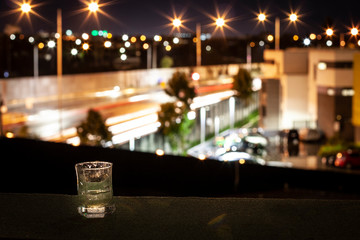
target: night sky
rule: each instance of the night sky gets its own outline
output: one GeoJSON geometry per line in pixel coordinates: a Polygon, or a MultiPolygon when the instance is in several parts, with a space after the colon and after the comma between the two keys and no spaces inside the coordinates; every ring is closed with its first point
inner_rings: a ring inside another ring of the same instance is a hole
{"type": "Polygon", "coordinates": [[[183,18],[189,21],[183,24],[188,28],[180,31],[185,32],[194,31],[196,23],[202,23],[204,32],[212,32],[214,27],[208,26],[212,21],[206,14],[216,15],[215,7],[216,5],[221,13],[230,8],[226,17],[233,20],[227,24],[236,31],[225,30],[225,34],[239,36],[257,33],[263,31],[274,31],[274,20],[276,16],[280,17],[282,29],[291,32],[307,33],[312,32],[321,33],[326,22],[332,22],[336,32],[347,32],[346,27],[360,25],[360,1],[341,1],[311,0],[302,1],[270,0],[244,0],[232,1],[194,0],[190,1],[140,0],[100,0],[100,3],[112,3],[100,8],[112,18],[99,14],[99,22],[97,23],[92,15],[85,23],[87,12],[79,13],[76,11],[86,6],[79,0],[32,0],[32,4],[41,4],[32,9],[45,19],[31,15],[31,25],[25,16],[18,21],[19,13],[7,14],[17,6],[13,2],[22,0],[0,0],[0,31],[2,32],[6,24],[14,24],[18,22],[23,32],[30,34],[42,30],[52,32],[56,32],[56,9],[61,8],[63,12],[63,29],[71,29],[75,32],[88,32],[93,29],[104,29],[116,34],[143,34],[150,35],[171,33],[171,27],[165,26],[170,22],[165,16],[173,17],[173,8],[178,15],[183,12],[183,18]],[[301,21],[295,26],[288,26],[286,13],[291,10],[299,12],[301,21]],[[261,10],[271,14],[268,24],[257,24],[255,13],[261,10]]]}

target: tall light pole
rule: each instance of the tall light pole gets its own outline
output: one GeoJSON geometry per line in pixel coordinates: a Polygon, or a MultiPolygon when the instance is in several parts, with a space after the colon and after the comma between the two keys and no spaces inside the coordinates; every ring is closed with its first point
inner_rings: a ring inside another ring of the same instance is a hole
{"type": "Polygon", "coordinates": [[[202,24],[198,23],[196,25],[196,40],[197,38],[196,45],[196,66],[201,66],[201,59],[202,61],[201,56],[201,25],[202,24]]]}
{"type": "Polygon", "coordinates": [[[62,122],[62,95],[63,91],[62,86],[62,69],[63,71],[62,62],[62,50],[63,52],[62,43],[62,13],[61,9],[57,9],[57,32],[58,36],[57,41],[57,75],[58,95],[58,100],[59,120],[59,129],[60,137],[62,137],[62,129],[63,131],[62,122]]]}
{"type": "Polygon", "coordinates": [[[277,17],[275,19],[275,50],[279,50],[280,48],[280,19],[281,18],[277,17]]]}

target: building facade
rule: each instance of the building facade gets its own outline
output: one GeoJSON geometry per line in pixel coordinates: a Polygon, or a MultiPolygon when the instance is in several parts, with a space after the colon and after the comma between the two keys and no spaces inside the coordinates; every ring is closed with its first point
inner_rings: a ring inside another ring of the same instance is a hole
{"type": "MultiPolygon", "coordinates": [[[[300,49],[272,50],[265,50],[264,55],[265,61],[274,64],[277,70],[278,88],[266,93],[267,96],[271,95],[276,98],[280,104],[279,108],[278,129],[301,128],[318,128],[322,130],[327,137],[333,137],[338,135],[343,138],[349,140],[354,140],[354,128],[352,122],[353,111],[354,81],[354,55],[360,51],[353,49],[320,49],[304,48],[300,49]],[[274,92],[279,92],[278,97],[274,92]]],[[[270,116],[266,115],[263,120],[264,127],[269,128],[277,128],[275,123],[265,126],[270,116]]],[[[269,104],[266,108],[275,108],[269,104]]],[[[266,89],[271,89],[268,85],[266,89]]],[[[274,81],[270,81],[274,85],[274,81]]],[[[274,98],[270,101],[274,102],[274,98]]]]}

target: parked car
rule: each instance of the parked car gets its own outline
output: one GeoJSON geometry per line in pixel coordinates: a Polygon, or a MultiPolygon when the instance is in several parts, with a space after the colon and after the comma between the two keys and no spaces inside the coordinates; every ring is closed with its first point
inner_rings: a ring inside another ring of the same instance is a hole
{"type": "Polygon", "coordinates": [[[297,129],[285,129],[279,132],[280,140],[280,149],[281,153],[287,152],[290,156],[297,156],[299,153],[299,134],[297,129]]]}
{"type": "Polygon", "coordinates": [[[257,158],[245,152],[226,152],[217,157],[218,160],[227,162],[228,161],[239,161],[240,164],[250,164],[265,165],[265,161],[263,159],[257,158]]]}
{"type": "Polygon", "coordinates": [[[328,166],[334,166],[336,158],[336,155],[338,154],[328,154],[330,155],[322,156],[321,161],[324,164],[328,166]]]}
{"type": "Polygon", "coordinates": [[[316,129],[304,128],[299,130],[299,138],[301,141],[308,142],[315,142],[320,141],[323,137],[324,136],[322,131],[320,129],[316,129]]]}
{"type": "Polygon", "coordinates": [[[343,168],[347,168],[360,167],[360,151],[354,150],[348,150],[346,151],[345,151],[337,153],[336,158],[334,164],[334,166],[343,168]]]}

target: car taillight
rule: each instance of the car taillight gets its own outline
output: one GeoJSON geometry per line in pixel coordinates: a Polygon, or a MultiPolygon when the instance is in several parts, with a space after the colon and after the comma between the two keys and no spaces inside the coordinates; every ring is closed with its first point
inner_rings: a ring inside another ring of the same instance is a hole
{"type": "Polygon", "coordinates": [[[341,154],[340,155],[338,154],[336,159],[334,163],[334,164],[336,167],[343,166],[345,161],[345,157],[341,154]]]}
{"type": "Polygon", "coordinates": [[[336,159],[334,163],[335,166],[338,167],[339,167],[341,163],[341,159],[336,159]]]}

